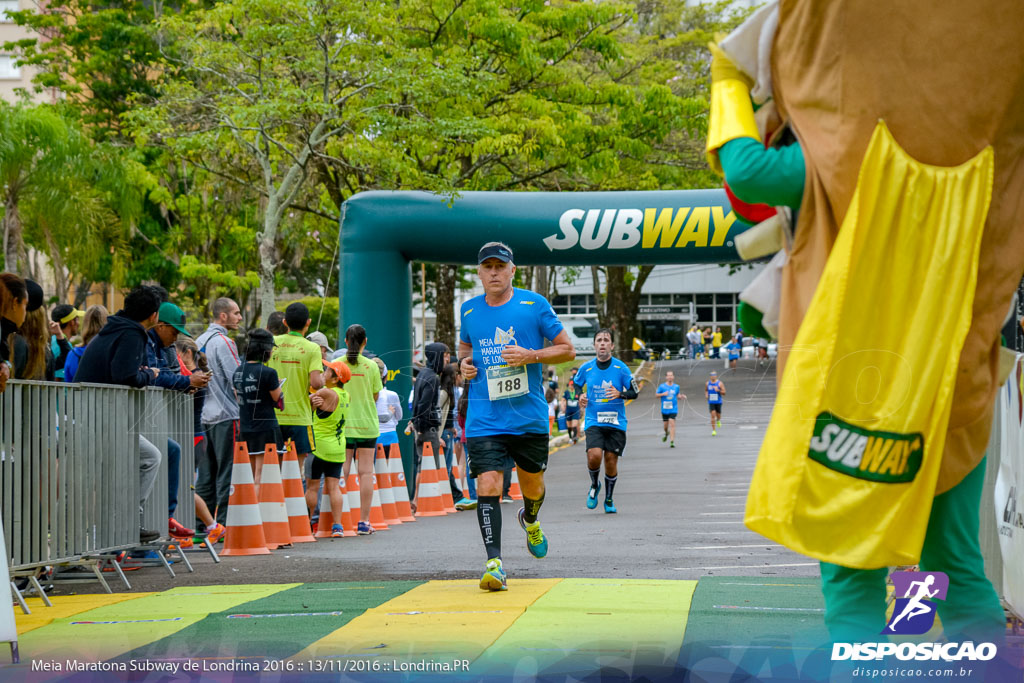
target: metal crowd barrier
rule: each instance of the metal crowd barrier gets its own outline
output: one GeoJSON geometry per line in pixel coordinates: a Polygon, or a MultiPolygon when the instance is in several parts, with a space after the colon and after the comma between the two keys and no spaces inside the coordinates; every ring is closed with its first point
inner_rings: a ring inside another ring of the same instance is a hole
{"type": "Polygon", "coordinates": [[[142,524],[166,535],[168,514],[168,438],[181,444],[178,507],[174,517],[187,526],[194,526],[192,395],[153,388],[138,390],[120,386],[22,381],[10,381],[0,397],[0,507],[12,575],[25,575],[26,570],[78,562],[139,546],[139,435],[144,435],[161,450],[162,459],[154,487],[144,509],[142,524]]]}

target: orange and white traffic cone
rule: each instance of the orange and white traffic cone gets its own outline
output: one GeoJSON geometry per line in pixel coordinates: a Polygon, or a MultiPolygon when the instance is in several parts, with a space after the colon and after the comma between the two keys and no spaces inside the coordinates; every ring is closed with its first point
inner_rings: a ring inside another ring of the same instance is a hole
{"type": "Polygon", "coordinates": [[[290,530],[280,466],[275,444],[267,444],[265,448],[264,460],[260,490],[260,512],[263,523],[264,533],[268,548],[273,549],[291,545],[290,530]]]}
{"type": "Polygon", "coordinates": [[[288,516],[289,530],[292,543],[309,542],[315,542],[315,538],[312,533],[308,511],[302,486],[301,475],[298,464],[297,455],[293,442],[289,440],[286,446],[286,451],[281,466],[281,473],[284,491],[286,511],[288,516]]]}
{"type": "Polygon", "coordinates": [[[448,513],[452,513],[456,512],[454,505],[453,493],[447,471],[444,454],[444,441],[439,443],[440,455],[439,461],[443,464],[437,471],[438,482],[445,511],[448,513]]]}
{"type": "Polygon", "coordinates": [[[391,454],[388,460],[389,473],[391,486],[395,501],[397,517],[404,523],[417,521],[412,513],[404,470],[397,443],[391,447],[391,454]]]}
{"type": "Polygon", "coordinates": [[[384,449],[382,445],[378,444],[376,449],[375,472],[383,514],[386,524],[395,525],[402,523],[398,516],[388,470],[387,462],[384,456],[384,449]]]}
{"type": "Polygon", "coordinates": [[[520,488],[517,473],[517,467],[513,466],[509,495],[514,500],[522,500],[523,498],[522,492],[520,488]]]}
{"type": "Polygon", "coordinates": [[[341,517],[341,523],[343,526],[345,537],[357,536],[356,530],[357,526],[358,516],[353,514],[348,493],[343,481],[339,479],[339,486],[342,492],[343,506],[343,511],[341,517]]]}
{"type": "Polygon", "coordinates": [[[380,492],[375,475],[371,473],[369,476],[373,477],[373,485],[372,502],[370,516],[370,524],[376,530],[387,530],[389,527],[384,516],[380,494],[380,492]]]}
{"type": "Polygon", "coordinates": [[[231,491],[227,516],[227,532],[224,548],[221,552],[221,556],[271,554],[267,547],[252,471],[245,442],[236,442],[233,462],[231,491]]]}
{"type": "Polygon", "coordinates": [[[432,446],[428,441],[423,444],[422,468],[420,473],[419,492],[416,515],[418,517],[428,517],[443,516],[447,514],[444,507],[438,482],[438,473],[434,461],[432,446]]]}

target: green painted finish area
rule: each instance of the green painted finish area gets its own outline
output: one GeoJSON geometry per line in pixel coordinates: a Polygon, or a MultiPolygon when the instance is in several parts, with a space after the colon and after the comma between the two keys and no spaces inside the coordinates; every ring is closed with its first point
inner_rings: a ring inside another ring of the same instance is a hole
{"type": "Polygon", "coordinates": [[[687,618],[696,581],[677,581],[598,579],[564,579],[535,601],[470,668],[473,673],[500,673],[514,670],[518,676],[585,674],[601,668],[632,672],[637,666],[648,672],[675,665],[687,626],[687,618]]]}
{"type": "Polygon", "coordinates": [[[369,609],[373,608],[420,585],[419,581],[391,581],[387,582],[341,582],[304,584],[215,612],[177,632],[126,654],[125,659],[168,659],[181,657],[226,658],[284,658],[303,650],[307,645],[340,628],[369,609]]]}

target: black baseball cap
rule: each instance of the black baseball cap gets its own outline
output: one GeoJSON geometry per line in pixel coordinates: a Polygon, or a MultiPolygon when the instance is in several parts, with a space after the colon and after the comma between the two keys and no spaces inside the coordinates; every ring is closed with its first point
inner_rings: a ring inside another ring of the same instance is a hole
{"type": "Polygon", "coordinates": [[[496,258],[507,263],[512,262],[513,256],[511,249],[501,244],[492,244],[483,246],[478,253],[478,265],[490,258],[496,258]]]}
{"type": "Polygon", "coordinates": [[[31,312],[41,308],[44,302],[44,295],[42,287],[34,281],[26,278],[24,281],[26,286],[28,299],[27,311],[31,312]]]}

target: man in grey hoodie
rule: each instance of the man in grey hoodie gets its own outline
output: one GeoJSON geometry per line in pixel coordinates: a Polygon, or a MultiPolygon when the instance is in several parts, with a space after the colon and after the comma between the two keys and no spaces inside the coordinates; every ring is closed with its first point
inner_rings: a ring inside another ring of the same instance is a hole
{"type": "Polygon", "coordinates": [[[211,511],[215,510],[216,521],[221,524],[226,523],[233,465],[234,448],[239,410],[232,379],[236,369],[240,364],[236,345],[228,336],[229,330],[237,330],[242,317],[237,303],[228,298],[218,298],[211,306],[213,320],[206,331],[196,339],[197,347],[205,353],[212,374],[201,416],[207,439],[207,453],[197,462],[198,473],[195,492],[204,500],[211,511]]]}

